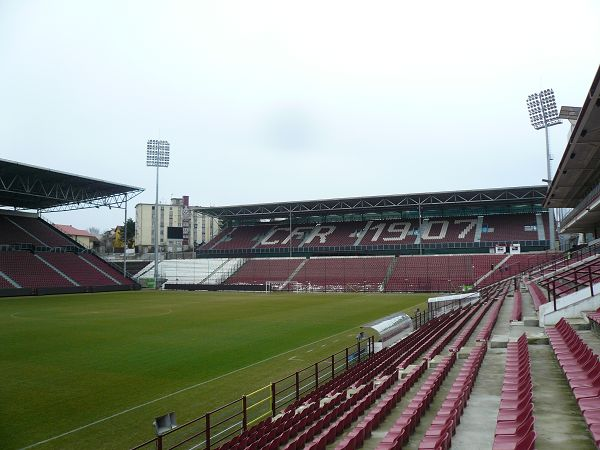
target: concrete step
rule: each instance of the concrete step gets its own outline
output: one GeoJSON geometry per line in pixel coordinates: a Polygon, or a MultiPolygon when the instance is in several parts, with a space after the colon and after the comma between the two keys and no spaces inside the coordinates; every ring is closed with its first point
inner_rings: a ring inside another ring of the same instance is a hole
{"type": "Polygon", "coordinates": [[[565,376],[556,359],[550,346],[529,346],[533,386],[535,427],[537,435],[535,448],[539,450],[555,450],[574,449],[583,450],[596,448],[581,412],[576,402],[565,376]]]}
{"type": "Polygon", "coordinates": [[[577,333],[582,339],[596,354],[596,355],[600,355],[600,338],[596,332],[588,330],[578,330],[577,333]]]}
{"type": "Polygon", "coordinates": [[[576,330],[590,330],[590,325],[589,321],[583,318],[566,318],[567,322],[576,330]]]}
{"type": "Polygon", "coordinates": [[[467,406],[464,411],[461,421],[452,440],[452,448],[461,449],[491,449],[493,442],[496,425],[496,419],[498,414],[506,355],[506,349],[489,349],[484,359],[467,406]]]}

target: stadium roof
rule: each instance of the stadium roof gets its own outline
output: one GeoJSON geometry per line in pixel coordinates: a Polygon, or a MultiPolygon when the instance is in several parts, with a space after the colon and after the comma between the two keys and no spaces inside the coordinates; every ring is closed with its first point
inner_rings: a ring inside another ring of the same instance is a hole
{"type": "Polygon", "coordinates": [[[112,206],[121,207],[124,202],[140,194],[144,189],[121,184],[117,184],[91,178],[48,169],[7,160],[0,159],[0,205],[17,209],[35,210],[47,212],[88,208],[104,206],[112,206]]]}
{"type": "Polygon", "coordinates": [[[286,217],[290,214],[297,216],[309,216],[326,214],[377,213],[387,211],[416,210],[420,207],[445,207],[470,206],[481,206],[500,203],[505,204],[542,204],[548,188],[543,186],[532,186],[429,193],[405,194],[395,195],[316,200],[213,207],[199,207],[194,209],[204,214],[221,219],[266,219],[280,217],[286,217]]]}
{"type": "Polygon", "coordinates": [[[593,189],[600,183],[600,67],[599,67],[586,98],[578,119],[573,129],[564,153],[549,190],[544,206],[559,208],[576,208],[593,189]]]}

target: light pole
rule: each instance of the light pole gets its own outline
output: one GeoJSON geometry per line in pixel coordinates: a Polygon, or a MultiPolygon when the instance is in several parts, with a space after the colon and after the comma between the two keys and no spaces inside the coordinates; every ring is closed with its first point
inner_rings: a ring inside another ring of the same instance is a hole
{"type": "Polygon", "coordinates": [[[153,139],[147,141],[147,166],[156,167],[156,195],[155,204],[154,227],[154,248],[155,258],[154,277],[155,289],[159,289],[158,282],[158,267],[159,259],[158,255],[159,235],[158,229],[159,223],[158,214],[159,216],[158,204],[159,182],[159,167],[168,167],[170,154],[170,146],[168,141],[162,140],[151,140],[153,139]]]}
{"type": "MultiPolygon", "coordinates": [[[[554,94],[553,89],[545,89],[540,92],[529,95],[527,100],[527,104],[530,117],[531,123],[535,130],[539,130],[543,128],[545,130],[548,191],[552,181],[551,162],[548,131],[549,127],[562,123],[559,117],[554,94]]],[[[549,217],[550,249],[555,251],[555,245],[554,214],[553,209],[548,208],[549,217]]]]}

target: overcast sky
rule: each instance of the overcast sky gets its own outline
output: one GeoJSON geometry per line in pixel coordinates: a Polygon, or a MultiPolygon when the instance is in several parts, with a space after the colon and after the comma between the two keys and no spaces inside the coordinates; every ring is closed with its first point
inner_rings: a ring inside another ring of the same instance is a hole
{"type": "MultiPolygon", "coordinates": [[[[525,102],[528,94],[552,86],[559,105],[581,106],[600,61],[600,1],[592,0],[424,1],[226,1],[53,1],[0,0],[0,157],[147,189],[131,203],[154,202],[154,170],[145,166],[145,145],[148,138],[167,139],[171,144],[171,167],[161,171],[160,199],[189,194],[193,205],[219,205],[541,184],[546,175],[544,137],[530,126],[525,102]]],[[[122,221],[122,212],[95,210],[47,215],[52,222],[107,229],[122,221]]],[[[557,164],[565,148],[568,124],[551,128],[552,153],[557,164]]]]}

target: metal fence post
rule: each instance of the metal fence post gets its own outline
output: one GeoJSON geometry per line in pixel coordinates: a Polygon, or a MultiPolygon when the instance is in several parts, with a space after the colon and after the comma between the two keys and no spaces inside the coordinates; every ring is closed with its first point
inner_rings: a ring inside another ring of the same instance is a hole
{"type": "Polygon", "coordinates": [[[245,394],[242,398],[242,404],[243,414],[242,425],[243,431],[246,431],[247,429],[247,398],[245,394]]]}
{"type": "Polygon", "coordinates": [[[360,341],[358,341],[357,344],[357,349],[358,361],[360,364],[360,341]]]}
{"type": "Polygon", "coordinates": [[[211,438],[210,425],[210,413],[207,413],[205,417],[205,428],[206,426],[205,434],[206,450],[210,450],[211,443],[210,442],[211,438]]]}
{"type": "Polygon", "coordinates": [[[557,309],[556,304],[556,296],[555,285],[555,281],[553,278],[552,282],[552,286],[553,300],[554,311],[558,310],[557,309]]]}
{"type": "Polygon", "coordinates": [[[156,446],[156,450],[162,450],[163,447],[162,442],[162,436],[160,435],[158,436],[157,437],[156,446]]]}
{"type": "Polygon", "coordinates": [[[276,414],[276,386],[274,382],[272,383],[271,384],[271,404],[273,418],[276,414]]]}
{"type": "Polygon", "coordinates": [[[588,271],[590,286],[590,292],[591,296],[594,296],[593,287],[593,282],[591,270],[591,266],[588,266],[588,271]]]}
{"type": "Polygon", "coordinates": [[[298,401],[300,397],[300,386],[299,373],[300,372],[296,371],[295,376],[295,386],[296,400],[298,401]]]}
{"type": "Polygon", "coordinates": [[[345,350],[345,370],[347,371],[349,368],[349,354],[348,347],[346,347],[345,350]]]}
{"type": "Polygon", "coordinates": [[[331,358],[331,378],[334,379],[335,375],[335,357],[332,353],[331,358]]]}

